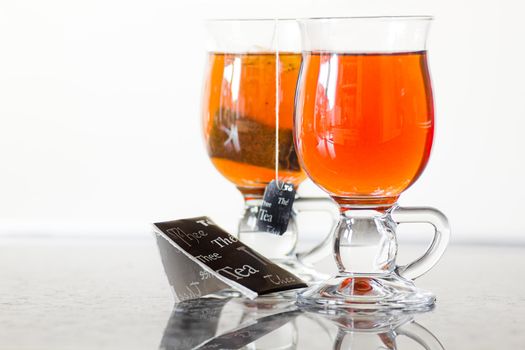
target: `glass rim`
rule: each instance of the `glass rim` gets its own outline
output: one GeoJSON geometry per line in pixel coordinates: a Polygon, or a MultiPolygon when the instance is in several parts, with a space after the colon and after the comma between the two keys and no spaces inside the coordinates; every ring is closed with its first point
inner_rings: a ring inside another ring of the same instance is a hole
{"type": "Polygon", "coordinates": [[[361,16],[347,16],[325,17],[321,17],[299,18],[296,20],[305,22],[310,21],[333,21],[356,20],[397,20],[401,21],[410,20],[418,20],[429,21],[434,20],[434,16],[430,15],[365,15],[361,16]]]}
{"type": "Polygon", "coordinates": [[[211,18],[205,19],[205,22],[210,23],[233,22],[262,22],[285,21],[304,21],[302,22],[311,21],[332,21],[355,20],[372,20],[376,19],[378,20],[382,19],[387,20],[419,20],[430,21],[434,20],[434,15],[363,15],[361,16],[328,16],[318,17],[278,18],[211,18]]]}
{"type": "Polygon", "coordinates": [[[236,22],[264,22],[285,21],[296,21],[300,19],[298,18],[209,18],[204,20],[207,23],[215,23],[236,22]]]}

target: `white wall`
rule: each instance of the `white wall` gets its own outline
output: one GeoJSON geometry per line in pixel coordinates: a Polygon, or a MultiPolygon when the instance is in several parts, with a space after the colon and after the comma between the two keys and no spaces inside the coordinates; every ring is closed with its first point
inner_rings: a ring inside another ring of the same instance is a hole
{"type": "MultiPolygon", "coordinates": [[[[431,162],[422,177],[400,200],[404,205],[431,205],[442,209],[450,217],[456,239],[492,241],[502,239],[525,241],[525,222],[522,218],[525,172],[525,138],[521,135],[525,127],[525,30],[522,22],[523,2],[512,0],[464,0],[399,1],[379,0],[329,1],[273,0],[269,1],[79,0],[19,0],[0,2],[0,234],[137,234],[148,230],[147,222],[205,214],[232,228],[241,207],[240,197],[232,186],[217,173],[207,158],[201,139],[199,109],[204,57],[204,35],[202,19],[210,17],[287,17],[371,14],[432,14],[436,16],[430,37],[429,53],[436,100],[437,134],[431,162]]],[[[313,184],[307,183],[301,191],[305,194],[320,194],[313,184]]]]}

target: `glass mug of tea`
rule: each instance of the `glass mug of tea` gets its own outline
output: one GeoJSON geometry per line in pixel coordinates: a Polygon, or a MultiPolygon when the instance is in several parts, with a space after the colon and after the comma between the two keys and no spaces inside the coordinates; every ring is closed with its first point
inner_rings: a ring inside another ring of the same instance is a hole
{"type": "Polygon", "coordinates": [[[413,280],[425,273],[435,265],[444,252],[449,240],[449,227],[445,215],[433,208],[407,208],[396,205],[399,196],[420,176],[429,158],[434,133],[434,113],[431,85],[427,63],[426,39],[431,17],[414,16],[410,17],[379,17],[323,18],[300,20],[303,48],[303,64],[297,90],[295,124],[295,142],[301,165],[311,179],[331,196],[339,205],[341,214],[334,241],[334,255],[339,271],[337,276],[300,294],[299,302],[306,305],[328,307],[345,307],[371,309],[386,308],[423,308],[433,304],[435,299],[433,294],[415,287],[413,280]],[[435,227],[433,240],[426,252],[413,262],[403,266],[396,265],[397,244],[396,227],[402,223],[427,223],[435,227]]]}
{"type": "Polygon", "coordinates": [[[237,20],[208,20],[207,25],[209,42],[207,67],[202,105],[203,131],[208,153],[213,164],[220,173],[238,188],[245,200],[245,208],[238,227],[238,238],[256,250],[307,281],[313,281],[325,277],[305,265],[329,254],[330,235],[320,244],[308,252],[297,253],[297,213],[304,211],[324,211],[330,213],[334,228],[338,218],[338,208],[330,198],[296,198],[287,231],[280,236],[262,231],[258,228],[257,222],[266,185],[276,178],[279,182],[292,184],[296,187],[307,177],[300,166],[295,149],[292,130],[295,92],[302,58],[298,23],[294,20],[261,19],[257,20],[241,19],[237,20]]]}

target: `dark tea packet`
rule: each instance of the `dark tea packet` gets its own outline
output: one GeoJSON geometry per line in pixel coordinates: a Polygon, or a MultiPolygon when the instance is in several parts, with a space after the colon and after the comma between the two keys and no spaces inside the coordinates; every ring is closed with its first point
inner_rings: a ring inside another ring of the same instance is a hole
{"type": "Polygon", "coordinates": [[[280,183],[280,187],[276,180],[272,180],[266,187],[261,206],[257,218],[257,225],[259,230],[275,234],[282,235],[287,229],[289,220],[292,213],[292,208],[296,192],[292,183],[280,183]]]}
{"type": "Polygon", "coordinates": [[[197,299],[223,290],[230,287],[220,280],[212,276],[212,274],[197,264],[185,254],[172,242],[160,233],[156,232],[156,239],[163,266],[169,283],[175,298],[175,302],[197,299]]]}
{"type": "Polygon", "coordinates": [[[251,299],[264,294],[306,287],[307,285],[300,279],[247,246],[218,226],[207,216],[157,223],[153,224],[158,235],[157,239],[165,239],[177,252],[163,252],[174,256],[181,252],[187,259],[178,259],[176,265],[165,266],[168,259],[163,257],[164,267],[176,296],[180,300],[192,299],[214,293],[229,287],[234,289],[251,299]]]}

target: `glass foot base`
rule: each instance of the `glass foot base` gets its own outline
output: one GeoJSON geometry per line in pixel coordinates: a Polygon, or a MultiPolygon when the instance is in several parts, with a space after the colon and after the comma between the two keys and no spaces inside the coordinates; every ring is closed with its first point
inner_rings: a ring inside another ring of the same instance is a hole
{"type": "Polygon", "coordinates": [[[362,275],[356,276],[338,276],[318,285],[309,288],[299,293],[297,302],[300,306],[326,309],[333,308],[345,308],[359,310],[376,310],[397,309],[422,311],[429,310],[435,302],[435,296],[430,292],[417,288],[412,281],[403,278],[394,273],[384,276],[366,276],[362,275]]]}

